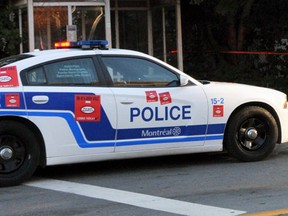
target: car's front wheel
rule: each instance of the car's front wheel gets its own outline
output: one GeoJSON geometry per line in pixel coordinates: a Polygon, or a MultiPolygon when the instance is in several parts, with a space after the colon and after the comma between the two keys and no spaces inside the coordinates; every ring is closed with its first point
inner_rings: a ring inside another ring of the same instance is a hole
{"type": "Polygon", "coordinates": [[[24,124],[14,121],[1,121],[0,124],[0,186],[10,186],[18,184],[22,182],[32,176],[38,165],[39,157],[40,153],[39,150],[39,146],[37,140],[32,131],[27,128],[24,124]]]}
{"type": "Polygon", "coordinates": [[[257,161],[261,160],[265,158],[273,152],[278,136],[278,131],[277,124],[274,118],[270,112],[265,109],[261,107],[255,106],[248,106],[240,110],[231,117],[227,126],[225,134],[224,145],[227,151],[233,156],[238,159],[242,161],[257,161]]]}

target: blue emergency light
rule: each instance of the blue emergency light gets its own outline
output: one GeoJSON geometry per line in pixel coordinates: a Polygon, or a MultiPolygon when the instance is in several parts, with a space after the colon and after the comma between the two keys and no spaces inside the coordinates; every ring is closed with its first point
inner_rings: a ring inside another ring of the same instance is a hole
{"type": "Polygon", "coordinates": [[[95,48],[102,49],[107,49],[108,41],[106,40],[89,40],[85,41],[79,41],[78,43],[82,49],[91,49],[95,48]]]}
{"type": "Polygon", "coordinates": [[[56,49],[67,48],[74,48],[91,49],[97,48],[100,49],[107,49],[108,41],[106,40],[85,40],[87,41],[70,42],[64,41],[66,42],[57,42],[55,43],[55,47],[56,49]]]}

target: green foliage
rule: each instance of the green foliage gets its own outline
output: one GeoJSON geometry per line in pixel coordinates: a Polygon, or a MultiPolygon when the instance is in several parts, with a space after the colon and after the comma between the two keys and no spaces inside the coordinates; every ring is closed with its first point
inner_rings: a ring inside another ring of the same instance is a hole
{"type": "Polygon", "coordinates": [[[15,15],[13,12],[12,8],[11,8],[7,6],[3,6],[1,7],[0,8],[1,11],[0,16],[0,58],[6,57],[12,55],[19,53],[19,42],[20,44],[19,32],[17,26],[17,22],[15,19],[15,15]]]}

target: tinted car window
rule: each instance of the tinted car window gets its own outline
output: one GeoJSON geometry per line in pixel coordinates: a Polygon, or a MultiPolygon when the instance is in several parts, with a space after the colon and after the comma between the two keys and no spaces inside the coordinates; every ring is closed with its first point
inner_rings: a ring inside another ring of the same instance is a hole
{"type": "Polygon", "coordinates": [[[96,72],[94,64],[92,58],[83,58],[81,59],[73,59],[55,62],[46,65],[31,69],[26,72],[27,85],[53,85],[51,86],[57,85],[61,86],[80,85],[97,85],[99,82],[96,72]]]}
{"type": "Polygon", "coordinates": [[[153,87],[174,86],[179,86],[179,80],[178,76],[169,70],[157,64],[152,62],[145,59],[134,58],[128,57],[101,57],[111,78],[113,82],[114,86],[148,87],[155,86],[153,87]]]}

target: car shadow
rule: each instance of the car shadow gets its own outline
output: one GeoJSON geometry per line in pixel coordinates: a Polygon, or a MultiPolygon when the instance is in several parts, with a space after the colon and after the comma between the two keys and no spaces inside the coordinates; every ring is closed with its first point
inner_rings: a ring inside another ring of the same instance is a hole
{"type": "Polygon", "coordinates": [[[106,161],[83,163],[65,165],[49,166],[45,168],[39,168],[34,175],[34,176],[46,178],[51,178],[72,177],[84,175],[86,176],[91,175],[105,175],[121,173],[127,173],[133,171],[133,172],[149,170],[149,171],[153,171],[164,169],[174,169],[197,166],[231,163],[242,163],[237,160],[231,157],[225,153],[201,153],[199,154],[195,154],[175,155],[171,156],[149,157],[133,159],[126,159],[106,161]]]}

